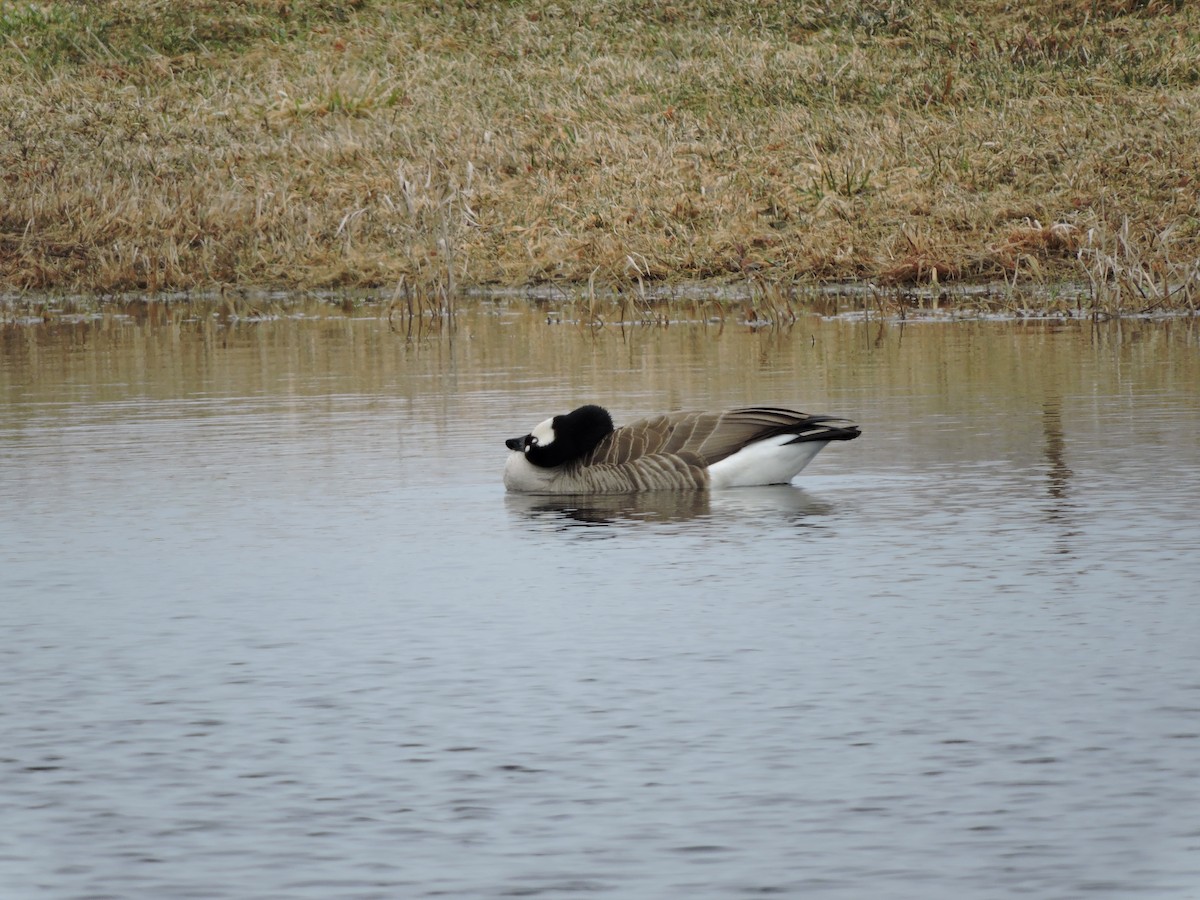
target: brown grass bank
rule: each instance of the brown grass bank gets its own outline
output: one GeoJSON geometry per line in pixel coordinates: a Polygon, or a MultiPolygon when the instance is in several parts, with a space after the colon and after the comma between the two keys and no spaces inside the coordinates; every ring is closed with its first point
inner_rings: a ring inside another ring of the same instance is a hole
{"type": "Polygon", "coordinates": [[[1068,0],[1053,4],[999,0],[799,0],[795,2],[473,2],[120,0],[48,3],[0,1],[0,290],[159,291],[237,284],[324,287],[404,284],[428,291],[462,284],[696,279],[746,275],[782,279],[872,279],[895,282],[1125,277],[1167,292],[1171,302],[1194,304],[1200,246],[1200,9],[1188,0],[1068,0]]]}

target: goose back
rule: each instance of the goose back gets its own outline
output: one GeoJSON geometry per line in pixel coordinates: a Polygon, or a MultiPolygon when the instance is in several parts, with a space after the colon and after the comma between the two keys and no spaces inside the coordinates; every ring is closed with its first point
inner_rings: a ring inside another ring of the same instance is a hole
{"type": "Polygon", "coordinates": [[[787,433],[798,433],[798,428],[827,419],[771,407],[752,407],[716,412],[688,411],[662,414],[617,428],[598,444],[594,450],[583,458],[583,465],[623,465],[651,455],[671,455],[687,458],[702,466],[709,466],[737,452],[752,442],[787,433]]]}

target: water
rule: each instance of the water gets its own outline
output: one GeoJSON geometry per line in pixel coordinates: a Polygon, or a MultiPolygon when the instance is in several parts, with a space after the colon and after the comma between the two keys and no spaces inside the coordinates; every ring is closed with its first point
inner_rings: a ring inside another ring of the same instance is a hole
{"type": "Polygon", "coordinates": [[[3,328],[0,379],[0,896],[16,898],[382,898],[606,895],[643,898],[1190,898],[1200,895],[1200,611],[1195,586],[1200,570],[1200,335],[1194,322],[888,324],[804,319],[787,333],[695,326],[593,331],[490,305],[465,318],[456,334],[412,342],[373,315],[226,323],[180,315],[3,328]],[[663,409],[777,402],[856,418],[864,438],[828,448],[793,486],[699,496],[569,502],[503,494],[503,440],[584,400],[608,404],[619,421],[663,409]]]}

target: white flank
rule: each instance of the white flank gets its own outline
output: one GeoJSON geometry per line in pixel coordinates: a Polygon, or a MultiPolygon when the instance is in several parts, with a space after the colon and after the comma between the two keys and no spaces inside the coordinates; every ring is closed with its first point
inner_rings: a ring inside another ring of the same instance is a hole
{"type": "Polygon", "coordinates": [[[788,443],[796,436],[784,434],[752,443],[732,455],[709,466],[708,471],[713,489],[789,483],[830,441],[807,441],[799,443],[788,443]]]}

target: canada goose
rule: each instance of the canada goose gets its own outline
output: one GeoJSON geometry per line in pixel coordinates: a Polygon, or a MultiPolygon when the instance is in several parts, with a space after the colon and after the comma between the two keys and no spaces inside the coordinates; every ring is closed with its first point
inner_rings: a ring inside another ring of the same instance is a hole
{"type": "Polygon", "coordinates": [[[600,406],[587,405],[543,421],[527,435],[505,441],[510,452],[504,471],[504,484],[509,491],[550,494],[616,493],[653,490],[688,490],[788,483],[829,441],[853,439],[860,435],[859,427],[846,420],[771,407],[738,408],[721,412],[675,412],[643,419],[615,429],[610,414],[600,406]]]}

